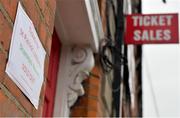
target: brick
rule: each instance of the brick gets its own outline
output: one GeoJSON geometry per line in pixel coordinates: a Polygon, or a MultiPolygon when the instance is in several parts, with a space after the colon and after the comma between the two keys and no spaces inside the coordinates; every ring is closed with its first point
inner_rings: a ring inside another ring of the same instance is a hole
{"type": "Polygon", "coordinates": [[[1,11],[0,13],[0,42],[4,48],[5,50],[9,50],[11,37],[12,33],[12,29],[9,25],[7,21],[3,15],[1,11]]]}
{"type": "Polygon", "coordinates": [[[44,13],[47,6],[46,1],[47,0],[37,0],[38,4],[38,5],[40,8],[42,13],[44,13]]]}
{"type": "MultiPolygon", "coordinates": [[[[53,8],[53,12],[52,9],[49,8],[51,7],[46,7],[46,8],[44,12],[43,12],[45,19],[46,22],[49,30],[52,35],[54,28],[54,24],[55,16],[56,4],[53,8]]],[[[56,0],[51,0],[52,2],[56,0]]],[[[48,6],[49,6],[48,2],[47,1],[48,6]]]]}
{"type": "Polygon", "coordinates": [[[73,107],[80,106],[82,105],[83,106],[87,105],[88,101],[87,103],[87,100],[85,96],[81,96],[81,98],[80,96],[73,107]]]}
{"type": "Polygon", "coordinates": [[[55,17],[51,16],[51,20],[49,24],[49,30],[52,35],[54,31],[54,27],[55,17]]]}
{"type": "MultiPolygon", "coordinates": [[[[50,28],[54,26],[51,26],[51,22],[54,22],[54,16],[51,16],[50,12],[48,8],[46,8],[43,14],[44,14],[45,20],[49,29],[53,29],[52,28],[50,28]]],[[[50,32],[51,32],[51,31],[50,30],[50,32]]]]}
{"type": "Polygon", "coordinates": [[[98,100],[96,99],[88,98],[88,107],[91,107],[95,109],[93,110],[97,110],[98,100]]]}
{"type": "Polygon", "coordinates": [[[88,111],[87,113],[87,117],[97,117],[97,111],[88,111]]]}
{"type": "Polygon", "coordinates": [[[45,47],[46,51],[48,55],[50,55],[52,42],[52,37],[50,37],[46,40],[45,47]]]}
{"type": "Polygon", "coordinates": [[[100,77],[101,77],[100,72],[101,74],[100,68],[97,66],[95,66],[92,71],[92,73],[100,77]]]}
{"type": "Polygon", "coordinates": [[[41,42],[45,48],[45,46],[47,36],[46,27],[45,23],[41,22],[40,23],[38,29],[39,39],[40,37],[41,42]]]}
{"type": "Polygon", "coordinates": [[[45,60],[44,72],[45,76],[43,76],[47,78],[48,77],[48,73],[49,63],[49,58],[47,54],[45,60]]]}
{"type": "Polygon", "coordinates": [[[77,102],[73,108],[71,110],[72,113],[71,116],[76,117],[76,116],[79,117],[95,117],[100,116],[99,113],[101,110],[99,99],[100,93],[99,94],[100,90],[101,78],[100,74],[101,74],[99,67],[95,66],[91,72],[93,74],[87,79],[83,82],[83,86],[85,90],[85,95],[81,97],[80,96],[77,102]],[[83,116],[81,115],[83,112],[83,116]],[[92,76],[95,75],[97,76],[92,76]]]}
{"type": "Polygon", "coordinates": [[[41,89],[40,98],[39,105],[42,105],[44,102],[45,93],[46,87],[46,83],[44,81],[41,89]]]}
{"type": "Polygon", "coordinates": [[[100,84],[101,80],[100,82],[101,74],[100,76],[101,72],[100,70],[96,65],[91,72],[91,76],[83,82],[83,83],[92,85],[98,87],[100,87],[100,84]]]}
{"type": "Polygon", "coordinates": [[[97,116],[97,110],[91,107],[83,106],[75,106],[77,107],[73,107],[71,111],[71,117],[93,117],[97,116]]]}
{"type": "Polygon", "coordinates": [[[2,52],[0,50],[0,82],[3,82],[4,78],[5,71],[6,63],[6,55],[2,52]]]}
{"type": "Polygon", "coordinates": [[[38,108],[38,109],[33,108],[33,111],[32,116],[34,117],[38,117],[42,116],[43,106],[41,103],[38,108]]]}
{"type": "Polygon", "coordinates": [[[99,94],[99,92],[97,88],[96,87],[92,87],[88,86],[90,87],[84,87],[84,88],[86,92],[85,94],[89,96],[92,96],[97,97],[99,94]]]}
{"type": "Polygon", "coordinates": [[[16,12],[17,10],[18,0],[0,0],[0,1],[3,5],[3,6],[9,15],[12,21],[15,21],[16,12]]]}
{"type": "Polygon", "coordinates": [[[51,15],[51,14],[48,7],[47,6],[46,1],[40,0],[35,0],[37,1],[36,6],[39,12],[39,14],[41,14],[42,19],[43,17],[43,21],[46,25],[46,28],[45,28],[47,31],[50,37],[51,33],[52,34],[54,26],[54,20],[55,14],[51,15]]]}
{"type": "Polygon", "coordinates": [[[3,82],[3,83],[8,89],[12,94],[20,103],[26,110],[30,115],[32,113],[32,109],[33,105],[31,103],[28,99],[16,85],[10,78],[5,78],[3,82]]]}
{"type": "Polygon", "coordinates": [[[79,102],[75,105],[79,106],[77,105],[81,106],[82,104],[82,106],[86,106],[88,107],[86,108],[91,107],[95,109],[97,109],[98,101],[99,100],[95,99],[89,97],[83,96],[84,97],[80,97],[79,100],[79,102]]]}
{"type": "Polygon", "coordinates": [[[0,106],[1,104],[0,113],[0,117],[5,117],[3,116],[10,117],[14,116],[15,117],[16,116],[21,117],[19,116],[24,117],[25,116],[22,111],[19,110],[15,104],[11,101],[10,102],[10,98],[9,100],[8,97],[4,95],[4,94],[1,90],[0,88],[0,106]]]}
{"type": "Polygon", "coordinates": [[[82,83],[87,84],[88,84],[98,87],[100,86],[100,79],[98,79],[94,77],[91,77],[89,78],[83,81],[85,82],[82,83]]]}
{"type": "Polygon", "coordinates": [[[87,115],[87,109],[83,107],[76,107],[78,108],[73,108],[75,109],[71,110],[71,112],[70,116],[73,117],[86,117],[87,115]]]}
{"type": "Polygon", "coordinates": [[[49,25],[49,29],[51,34],[53,34],[54,30],[54,26],[55,18],[54,16],[50,16],[52,17],[52,20],[49,25]]]}
{"type": "Polygon", "coordinates": [[[56,5],[56,0],[47,0],[47,3],[50,9],[53,14],[51,15],[55,15],[56,5]]]}
{"type": "Polygon", "coordinates": [[[97,91],[96,87],[93,91],[91,90],[93,88],[90,88],[86,87],[85,89],[85,93],[88,95],[86,96],[79,97],[79,98],[76,104],[72,107],[71,112],[72,112],[71,116],[74,117],[90,117],[88,116],[92,117],[97,116],[98,110],[98,105],[99,103],[97,98],[93,97],[92,96],[96,96],[98,93],[99,92],[95,92],[95,94],[96,95],[92,94],[94,91],[95,90],[97,91]]]}
{"type": "Polygon", "coordinates": [[[28,15],[32,21],[35,26],[36,30],[38,30],[38,26],[41,21],[42,23],[40,16],[40,15],[37,9],[35,4],[35,0],[23,0],[23,5],[25,6],[25,10],[28,15]]]}

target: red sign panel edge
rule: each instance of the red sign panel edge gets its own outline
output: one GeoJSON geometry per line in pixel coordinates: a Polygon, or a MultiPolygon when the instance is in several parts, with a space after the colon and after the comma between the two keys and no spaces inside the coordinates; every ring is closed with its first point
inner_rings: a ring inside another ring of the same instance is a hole
{"type": "Polygon", "coordinates": [[[125,33],[124,38],[125,44],[172,44],[179,43],[179,36],[178,19],[178,13],[170,13],[166,14],[138,14],[126,15],[125,29],[125,33]],[[163,40],[152,40],[148,41],[148,40],[135,41],[133,38],[133,36],[134,30],[138,29],[142,31],[143,30],[145,29],[148,30],[152,29],[155,30],[159,28],[160,29],[164,29],[169,28],[171,30],[172,34],[171,40],[167,41],[163,40]],[[135,27],[133,26],[133,22],[132,17],[135,16],[144,16],[142,17],[147,16],[169,16],[167,15],[171,15],[173,16],[172,21],[172,22],[171,26],[143,26],[135,27]]]}

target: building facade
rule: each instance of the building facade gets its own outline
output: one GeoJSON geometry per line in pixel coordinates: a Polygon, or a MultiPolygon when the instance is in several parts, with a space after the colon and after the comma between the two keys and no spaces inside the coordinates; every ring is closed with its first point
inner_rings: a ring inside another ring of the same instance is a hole
{"type": "Polygon", "coordinates": [[[0,28],[1,26],[0,35],[0,68],[0,102],[1,106],[0,111],[0,116],[42,116],[43,106],[44,102],[45,84],[48,77],[48,68],[50,55],[51,47],[52,37],[54,26],[54,22],[56,5],[56,1],[54,0],[43,1],[37,0],[11,0],[9,1],[5,0],[1,0],[0,3],[0,21],[1,23],[0,28]],[[44,69],[45,77],[42,88],[40,98],[39,106],[37,110],[36,110],[27,98],[11,79],[9,77],[5,72],[6,65],[10,48],[11,38],[13,29],[13,25],[15,21],[17,7],[19,1],[20,1],[24,9],[32,21],[43,46],[45,49],[47,54],[45,60],[45,67],[44,69]]]}
{"type": "Polygon", "coordinates": [[[124,18],[126,13],[138,12],[140,8],[140,1],[136,0],[132,2],[129,0],[0,0],[0,107],[0,116],[64,116],[68,117],[70,116],[99,117],[108,116],[106,117],[119,116],[141,116],[141,47],[124,45],[123,39],[124,25],[124,18]],[[44,79],[41,90],[38,109],[35,109],[29,100],[16,85],[5,72],[6,64],[7,63],[13,29],[16,15],[17,6],[19,2],[22,4],[23,8],[32,21],[39,38],[46,52],[44,72],[44,79]]]}

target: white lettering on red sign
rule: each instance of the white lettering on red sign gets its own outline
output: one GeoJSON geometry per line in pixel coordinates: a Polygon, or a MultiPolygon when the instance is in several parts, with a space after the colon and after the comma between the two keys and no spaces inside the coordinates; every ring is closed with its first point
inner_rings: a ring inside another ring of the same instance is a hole
{"type": "Polygon", "coordinates": [[[157,14],[155,15],[128,15],[126,21],[126,26],[125,39],[125,43],[130,44],[135,44],[154,43],[177,43],[178,41],[178,15],[176,14],[157,14]]]}
{"type": "Polygon", "coordinates": [[[145,40],[149,41],[147,40],[170,40],[171,38],[171,31],[169,30],[154,30],[156,31],[150,30],[145,30],[141,31],[139,30],[135,30],[134,33],[134,37],[133,37],[135,41],[145,40]]]}
{"type": "Polygon", "coordinates": [[[163,15],[161,16],[134,16],[132,17],[133,21],[133,25],[136,26],[170,26],[172,22],[172,17],[174,16],[170,15],[163,15]]]}

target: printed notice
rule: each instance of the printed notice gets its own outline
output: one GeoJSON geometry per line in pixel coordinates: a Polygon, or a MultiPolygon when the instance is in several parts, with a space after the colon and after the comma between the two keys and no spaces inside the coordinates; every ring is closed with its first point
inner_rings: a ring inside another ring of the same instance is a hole
{"type": "Polygon", "coordinates": [[[39,99],[41,89],[44,77],[44,65],[45,57],[46,53],[42,45],[32,22],[23,9],[19,1],[16,18],[14,25],[13,31],[10,48],[9,57],[8,62],[6,68],[6,72],[13,81],[29,99],[35,107],[37,109],[38,109],[39,99]]]}

